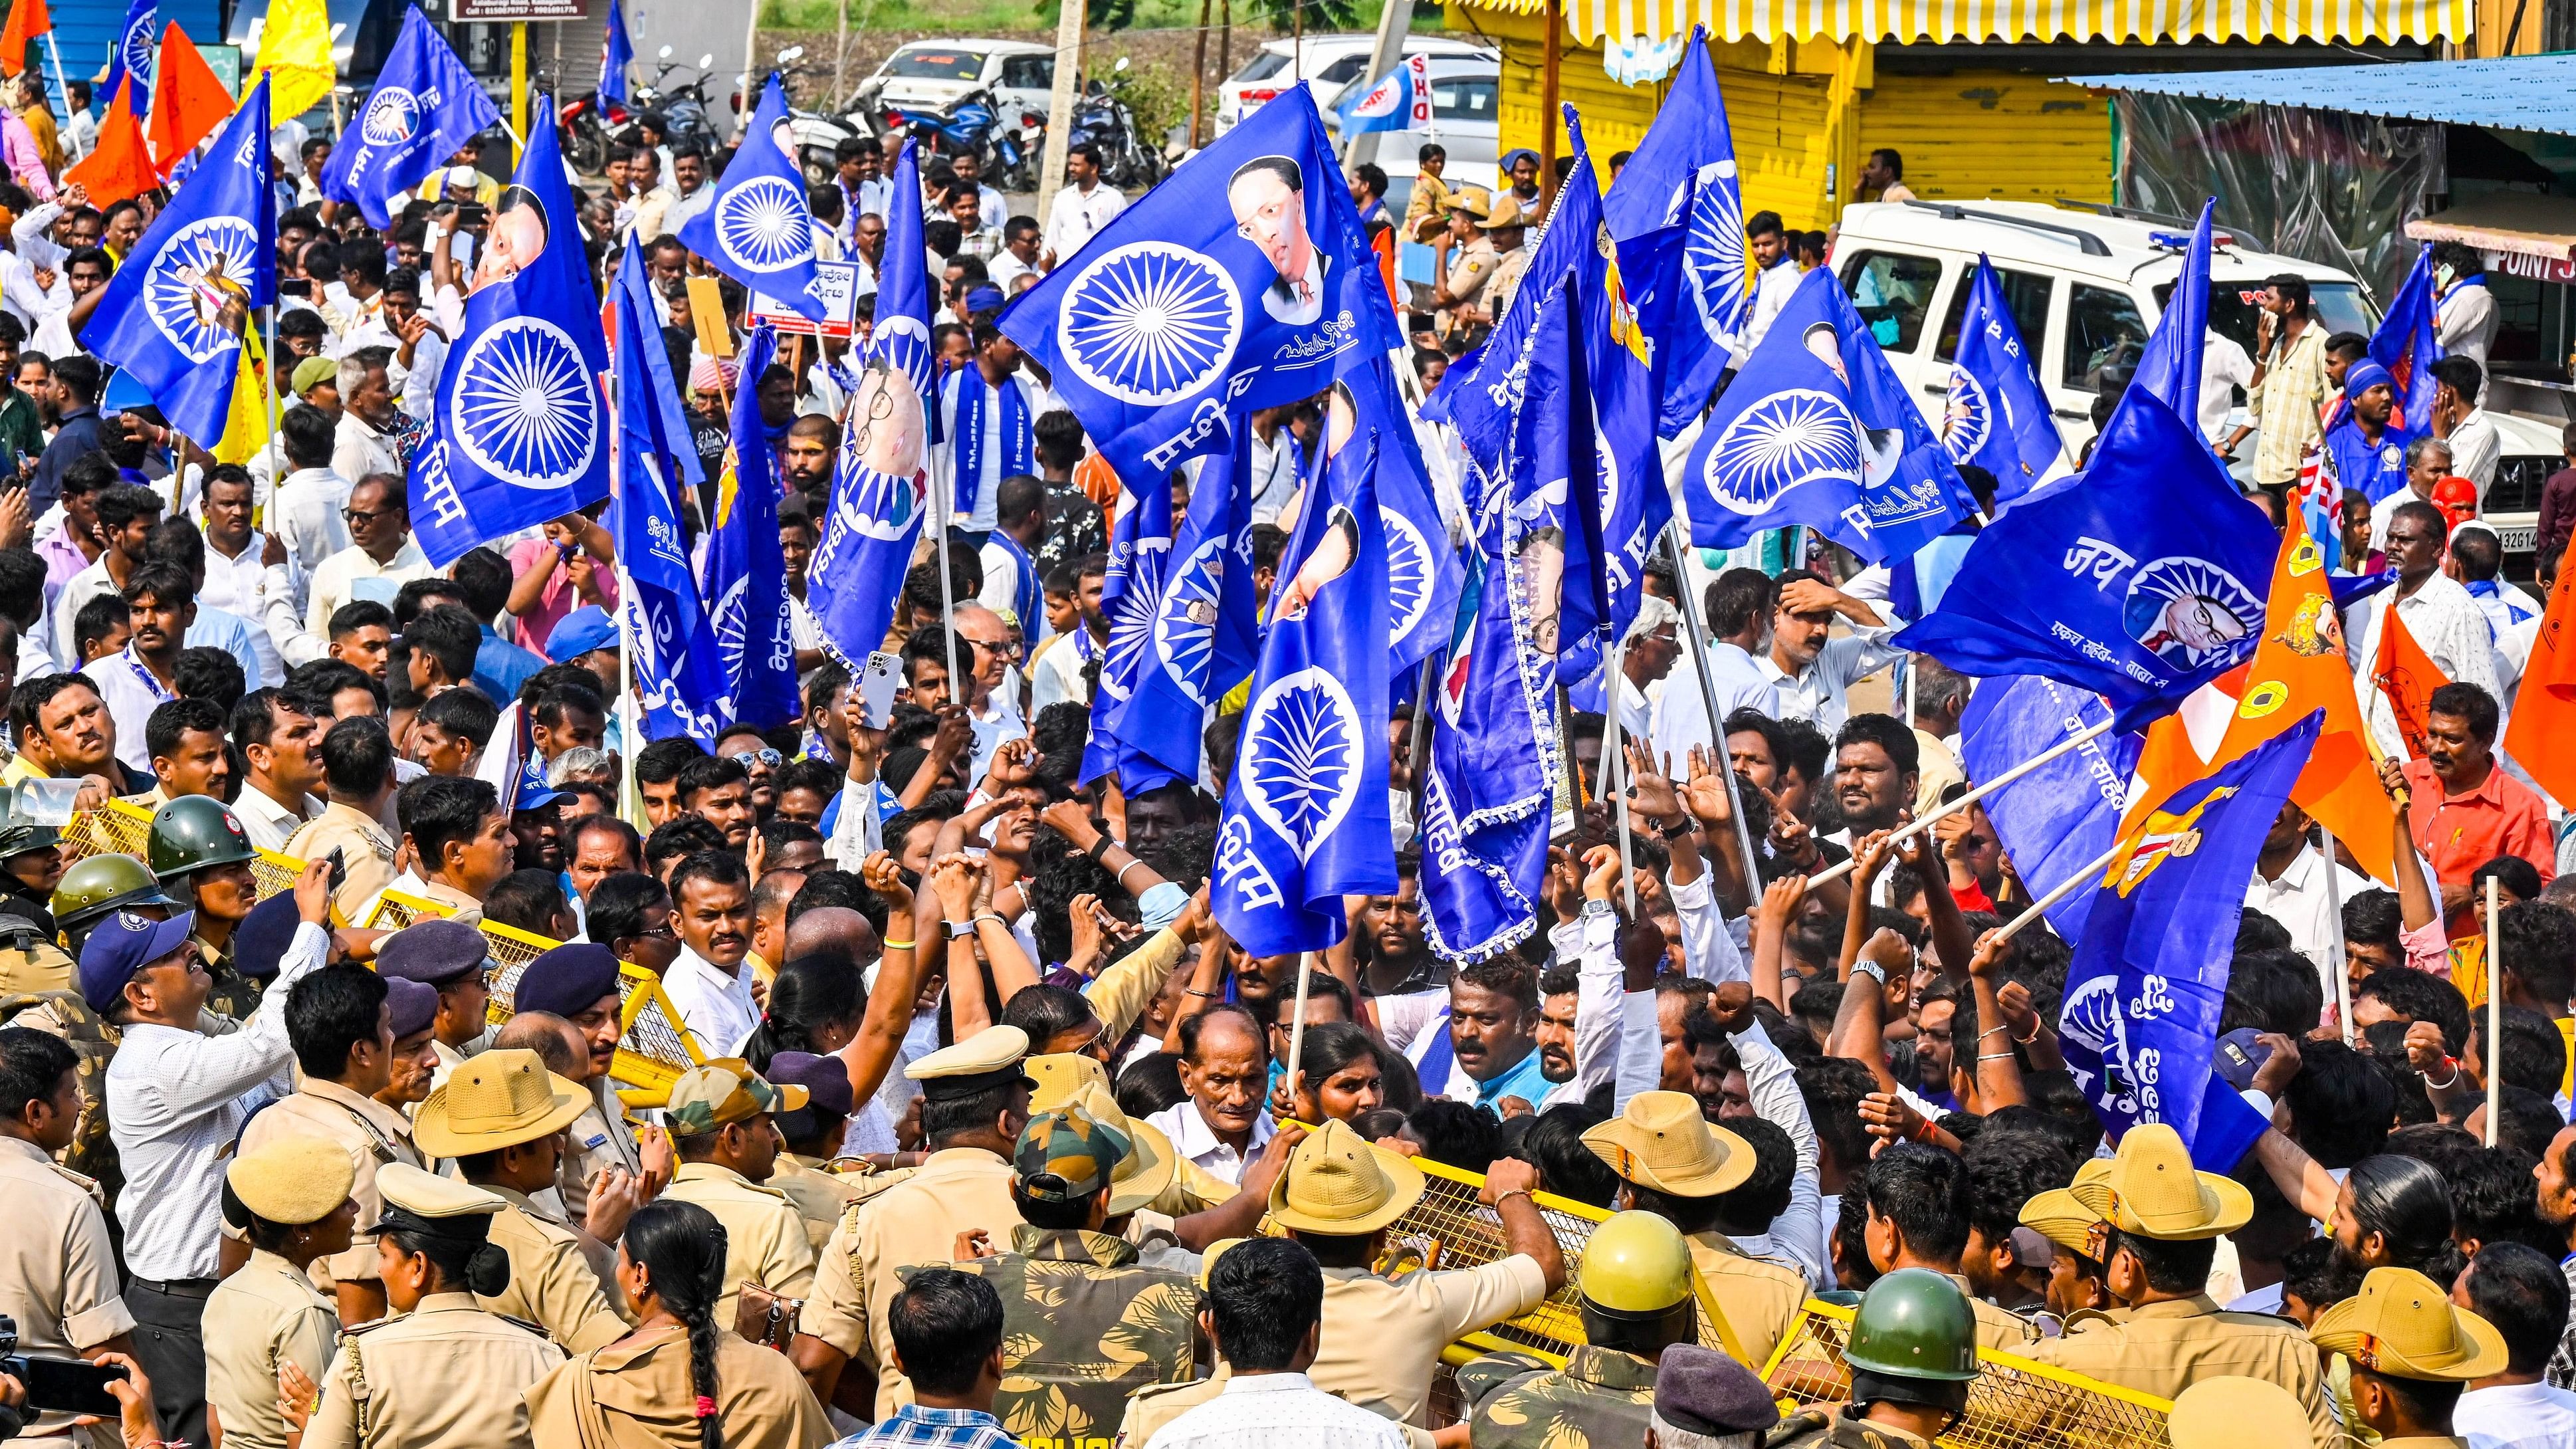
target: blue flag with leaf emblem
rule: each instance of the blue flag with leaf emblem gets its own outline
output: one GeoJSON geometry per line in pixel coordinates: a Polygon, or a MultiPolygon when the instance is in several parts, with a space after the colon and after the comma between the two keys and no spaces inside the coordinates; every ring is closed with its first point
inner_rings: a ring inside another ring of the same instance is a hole
{"type": "Polygon", "coordinates": [[[1966,485],[1829,268],[1808,273],[1709,416],[1689,459],[1685,482],[1696,547],[1735,548],[1765,529],[1796,525],[1812,527],[1871,563],[1907,557],[1965,516],[1966,485]]]}
{"type": "Polygon", "coordinates": [[[132,0],[111,44],[106,73],[97,96],[114,98],[123,79],[130,75],[135,83],[132,94],[138,122],[142,118],[153,86],[160,34],[156,0],[132,0]]]}
{"type": "MultiPolygon", "coordinates": [[[[1257,660],[1259,631],[1252,579],[1251,456],[1256,441],[1248,431],[1239,435],[1225,470],[1206,464],[1169,549],[1132,675],[1123,681],[1129,695],[1110,712],[1109,731],[1115,742],[1119,777],[1128,798],[1176,780],[1194,785],[1198,780],[1206,711],[1247,678],[1257,660]]],[[[1117,659],[1117,628],[1113,621],[1111,658],[1117,659]]]]}
{"type": "Polygon", "coordinates": [[[174,430],[210,448],[222,438],[230,413],[249,310],[275,300],[275,191],[267,183],[268,88],[263,76],[218,136],[206,160],[172,199],[106,286],[105,295],[80,332],[83,346],[146,391],[174,430]]]}
{"type": "Polygon", "coordinates": [[[2048,399],[2009,306],[1999,275],[1981,254],[1974,274],[1967,306],[1961,320],[1942,426],[1942,442],[1956,464],[1980,466],[1995,477],[1995,502],[2008,503],[2072,470],[2048,399]]]}
{"type": "Polygon", "coordinates": [[[324,199],[355,203],[372,227],[385,228],[406,194],[446,163],[468,139],[499,124],[499,112],[473,75],[420,7],[406,6],[401,30],[355,124],[337,142],[315,183],[324,199]]]}
{"type": "MultiPolygon", "coordinates": [[[[936,371],[930,348],[931,306],[919,208],[898,206],[885,220],[886,234],[872,329],[865,348],[861,381],[846,412],[831,497],[809,573],[807,598],[827,650],[854,672],[885,640],[923,523],[929,485],[929,430],[936,371]]],[[[894,196],[919,194],[919,172],[914,143],[907,140],[890,177],[894,196]]]]}
{"type": "Polygon", "coordinates": [[[628,585],[621,603],[636,651],[632,661],[645,736],[652,740],[685,733],[712,750],[719,724],[714,707],[721,683],[714,677],[712,651],[695,647],[703,613],[672,488],[674,465],[688,484],[703,481],[697,455],[683,417],[652,303],[650,275],[639,243],[630,235],[613,287],[615,364],[610,373],[618,420],[619,472],[607,523],[628,585]]]}
{"type": "MultiPolygon", "coordinates": [[[[721,689],[717,711],[725,724],[776,725],[794,719],[800,713],[792,629],[778,525],[780,483],[759,410],[757,387],[741,386],[735,392],[728,451],[719,480],[714,519],[703,546],[701,595],[710,613],[721,689]]],[[[742,377],[757,378],[774,356],[775,336],[766,324],[753,328],[742,352],[742,377]]]]}
{"type": "Polygon", "coordinates": [[[1301,84],[1264,105],[1115,217],[1085,247],[1007,305],[998,325],[1044,367],[1054,389],[1122,479],[1163,478],[1187,458],[1229,451],[1235,418],[1322,392],[1351,360],[1385,353],[1402,343],[1394,311],[1307,86],[1301,84]]]}
{"type": "Polygon", "coordinates": [[[828,317],[828,304],[811,293],[816,276],[811,217],[780,77],[770,73],[740,146],[715,186],[711,203],[683,223],[678,234],[688,247],[731,277],[819,323],[828,317]]]}
{"type": "MultiPolygon", "coordinates": [[[[481,249],[465,300],[465,322],[440,375],[427,439],[412,461],[407,491],[417,538],[434,567],[443,569],[475,546],[580,510],[604,497],[608,489],[608,431],[598,378],[607,368],[606,346],[575,205],[553,127],[535,127],[514,178],[492,210],[490,238],[481,249]]],[[[551,99],[540,95],[531,104],[540,115],[551,99]]]]}
{"type": "Polygon", "coordinates": [[[1210,885],[1214,913],[1235,941],[1253,957],[1325,949],[1347,933],[1344,895],[1389,893],[1397,889],[1388,785],[1389,656],[1384,527],[1375,489],[1380,434],[1352,434],[1327,459],[1320,488],[1311,489],[1271,597],[1271,613],[1221,817],[1210,885]]]}
{"type": "MultiPolygon", "coordinates": [[[[1112,532],[1100,608],[1109,634],[1100,656],[1091,704],[1091,725],[1079,778],[1091,782],[1118,769],[1122,753],[1116,726],[1150,650],[1157,608],[1173,540],[1172,484],[1158,476],[1141,488],[1123,487],[1112,532]]],[[[1078,629],[1068,645],[1089,654],[1095,643],[1087,629],[1078,629]]]]}
{"type": "Polygon", "coordinates": [[[1658,435],[1670,439],[1696,420],[1734,357],[1750,319],[1752,299],[1738,167],[1718,77],[1705,46],[1705,27],[1695,27],[1660,111],[1604,198],[1604,211],[1638,312],[1660,321],[1647,329],[1656,342],[1655,368],[1659,398],[1658,435]],[[1655,245],[1658,233],[1678,233],[1669,245],[1655,245]]]}
{"type": "Polygon", "coordinates": [[[2210,1068],[2244,896],[2265,839],[2316,743],[2324,716],[2320,710],[2230,765],[2174,793],[2135,829],[2100,880],[2069,966],[2059,1028],[2062,1051],[2074,1080],[2114,1140],[2134,1125],[2162,1122],[2178,1132],[2201,1170],[2228,1173],[2268,1124],[2210,1068]]]}

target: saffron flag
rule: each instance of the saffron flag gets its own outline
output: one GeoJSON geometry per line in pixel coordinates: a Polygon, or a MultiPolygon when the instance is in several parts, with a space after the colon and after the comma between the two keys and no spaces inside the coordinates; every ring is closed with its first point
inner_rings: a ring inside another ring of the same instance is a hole
{"type": "Polygon", "coordinates": [[[2375,683],[2388,702],[2410,759],[2425,758],[2431,694],[2450,682],[2413,638],[2393,604],[2387,611],[2375,683]]]}
{"type": "Polygon", "coordinates": [[[0,27],[0,73],[13,78],[25,70],[28,51],[34,40],[50,33],[53,28],[46,0],[14,0],[5,27],[0,27]]]}
{"type": "Polygon", "coordinates": [[[158,174],[165,178],[202,141],[222,126],[235,112],[235,100],[176,21],[166,27],[154,83],[147,134],[158,174]]]}
{"type": "Polygon", "coordinates": [[[2576,620],[2576,569],[2561,568],[2530,652],[2502,747],[2552,799],[2564,806],[2576,797],[2576,753],[2563,746],[2576,722],[2576,639],[2569,638],[2569,625],[2576,620]]]}
{"type": "Polygon", "coordinates": [[[271,76],[272,112],[280,122],[303,114],[329,96],[336,81],[330,22],[324,0],[272,0],[260,42],[255,74],[271,76]]]}
{"type": "Polygon", "coordinates": [[[92,205],[102,208],[149,192],[161,186],[161,178],[152,161],[147,139],[131,105],[131,77],[127,83],[112,91],[109,106],[100,122],[93,152],[63,172],[62,183],[84,185],[92,205]]]}

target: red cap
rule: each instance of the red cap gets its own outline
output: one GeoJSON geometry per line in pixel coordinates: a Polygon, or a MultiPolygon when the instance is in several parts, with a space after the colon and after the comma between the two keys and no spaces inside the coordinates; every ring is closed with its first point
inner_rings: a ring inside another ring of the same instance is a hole
{"type": "Polygon", "coordinates": [[[2473,481],[2453,474],[2439,480],[2433,486],[2430,502],[2443,513],[2449,527],[2455,527],[2478,514],[2477,491],[2473,481]]]}

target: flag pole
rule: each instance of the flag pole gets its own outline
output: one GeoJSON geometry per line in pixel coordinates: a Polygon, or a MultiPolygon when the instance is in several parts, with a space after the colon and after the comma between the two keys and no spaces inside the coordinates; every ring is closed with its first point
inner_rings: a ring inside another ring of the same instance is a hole
{"type": "Polygon", "coordinates": [[[1316,954],[1312,951],[1300,952],[1298,980],[1293,1012],[1289,1058],[1286,1073],[1288,1078],[1290,1107],[1295,1108],[1297,1091],[1302,1072],[1302,1041],[1305,1029],[1304,1014],[1309,996],[1312,970],[1316,954]]]}
{"type": "Polygon", "coordinates": [[[1604,791],[1611,798],[1615,814],[1618,849],[1628,917],[1632,922],[1639,917],[1633,867],[1631,812],[1629,798],[1630,777],[1625,761],[1620,716],[1620,689],[1623,682],[1624,640],[1613,643],[1605,658],[1606,701],[1602,763],[1604,791]]]}
{"type": "Polygon", "coordinates": [[[1714,762],[1727,793],[1747,892],[1747,910],[1760,903],[1760,885],[1757,861],[1719,711],[1699,603],[1689,586],[1685,550],[1687,546],[1679,517],[1670,522],[1665,536],[1674,560],[1678,603],[1691,639],[1688,650],[1710,728],[1714,762]]]}
{"type": "MultiPolygon", "coordinates": [[[[272,301],[263,324],[263,384],[270,432],[269,449],[271,468],[269,491],[272,500],[284,480],[281,475],[282,461],[281,415],[278,391],[275,384],[278,379],[276,344],[276,324],[278,305],[272,301]]],[[[254,509],[254,516],[260,523],[265,524],[264,509],[254,509]]]]}
{"type": "Polygon", "coordinates": [[[2058,903],[2081,886],[2098,882],[2099,875],[2128,849],[2128,840],[2122,839],[2099,857],[2073,873],[2063,882],[1998,930],[1994,939],[1998,941],[2008,940],[2028,925],[2038,920],[2047,908],[2058,903]]]}
{"type": "MultiPolygon", "coordinates": [[[[2113,722],[2106,720],[2062,741],[2046,750],[1899,828],[1891,836],[1889,844],[1894,845],[1923,832],[1940,819],[1957,812],[2023,777],[2039,767],[2110,732],[2113,722]]],[[[1808,880],[1810,888],[1840,878],[1855,869],[1857,856],[1822,871],[1808,880]]]]}
{"type": "Polygon", "coordinates": [[[2342,904],[2337,869],[2335,836],[2320,823],[2332,939],[2331,973],[2335,984],[2339,1026],[2342,1038],[2347,1045],[2353,1044],[2356,1033],[2353,1024],[2346,942],[2341,917],[2342,904]]]}
{"type": "Polygon", "coordinates": [[[58,47],[50,27],[44,34],[45,47],[54,72],[57,89],[61,97],[65,126],[70,119],[71,109],[67,83],[62,70],[58,47]]]}
{"type": "Polygon", "coordinates": [[[2486,1119],[2484,1146],[2496,1147],[2502,1106],[2501,1041],[2500,905],[2498,898],[2498,877],[2490,872],[2484,883],[2485,900],[2486,972],[2487,1005],[2485,1037],[2486,1075],[2486,1119]]]}
{"type": "Polygon", "coordinates": [[[941,593],[942,615],[940,622],[943,636],[943,656],[948,672],[949,703],[963,705],[965,684],[957,665],[956,639],[953,624],[954,601],[948,541],[948,533],[953,510],[954,458],[952,450],[948,487],[932,489],[934,539],[941,593]]]}
{"type": "MultiPolygon", "coordinates": [[[[633,586],[624,550],[613,548],[612,570],[619,597],[615,614],[620,646],[620,683],[617,704],[620,735],[620,779],[616,814],[632,825],[641,819],[634,762],[641,743],[635,691],[637,639],[632,620],[633,586]]],[[[623,467],[624,446],[613,442],[608,459],[613,507],[621,511],[634,506],[626,496],[628,482],[623,467]]],[[[612,357],[610,374],[611,416],[622,420],[625,390],[631,383],[626,370],[618,367],[612,357]]],[[[627,358],[629,368],[639,359],[627,358]]]]}

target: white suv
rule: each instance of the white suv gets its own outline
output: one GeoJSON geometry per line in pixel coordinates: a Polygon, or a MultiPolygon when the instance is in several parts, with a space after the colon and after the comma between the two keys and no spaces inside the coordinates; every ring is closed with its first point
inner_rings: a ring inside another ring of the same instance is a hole
{"type": "MultiPolygon", "coordinates": [[[[1301,79],[1311,83],[1319,107],[1328,107],[1346,85],[1375,78],[1365,75],[1376,40],[1371,33],[1357,32],[1306,36],[1303,41],[1277,40],[1265,42],[1234,75],[1219,86],[1215,120],[1217,134],[1222,134],[1265,103],[1290,89],[1301,79]]],[[[1437,36],[1408,35],[1401,54],[1484,60],[1499,69],[1499,53],[1490,47],[1437,36]]]]}
{"type": "Polygon", "coordinates": [[[1054,56],[1053,45],[1022,40],[986,39],[943,39],[912,42],[896,50],[857,89],[858,106],[871,111],[886,105],[925,109],[943,108],[972,90],[990,90],[1004,115],[1015,105],[1044,115],[1050,102],[1054,56]]]}

